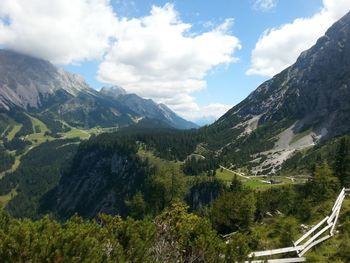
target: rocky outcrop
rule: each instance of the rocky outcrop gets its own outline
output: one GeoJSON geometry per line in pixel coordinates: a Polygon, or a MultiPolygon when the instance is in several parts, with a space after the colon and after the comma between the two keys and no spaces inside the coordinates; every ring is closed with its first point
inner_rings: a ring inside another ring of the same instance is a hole
{"type": "MultiPolygon", "coordinates": [[[[247,147],[254,148],[259,148],[246,142],[261,143],[258,138],[271,141],[269,150],[261,152],[266,170],[275,171],[281,163],[301,148],[308,147],[337,136],[350,133],[350,12],[328,29],[324,36],[320,38],[314,46],[300,55],[295,64],[286,69],[261,85],[242,102],[230,110],[213,125],[213,127],[223,127],[232,129],[232,134],[237,129],[249,130],[249,132],[232,138],[221,150],[225,152],[244,151],[247,147]],[[257,132],[253,132],[247,125],[258,118],[258,124],[254,128],[257,132]],[[284,143],[285,147],[281,147],[281,139],[286,138],[286,134],[290,135],[284,143]],[[302,139],[307,144],[295,143],[298,139],[302,139]],[[266,158],[272,160],[266,164],[266,158]],[[237,138],[241,140],[238,146],[237,142],[237,138]],[[251,137],[255,136],[254,141],[251,137]]],[[[250,158],[246,158],[246,161],[252,160],[256,162],[259,151],[250,151],[250,158]]],[[[262,171],[261,167],[256,171],[262,171]]]]}
{"type": "Polygon", "coordinates": [[[57,121],[62,121],[74,127],[83,128],[89,128],[97,126],[108,127],[121,127],[131,125],[143,118],[154,119],[164,122],[174,128],[185,129],[198,127],[195,124],[187,121],[178,116],[169,109],[150,100],[144,99],[134,94],[128,94],[121,87],[102,88],[100,92],[93,89],[78,75],[72,74],[54,66],[50,62],[14,52],[0,49],[0,111],[5,112],[16,110],[31,112],[42,115],[42,119],[53,119],[57,121]]]}
{"type": "Polygon", "coordinates": [[[135,94],[128,94],[125,90],[117,86],[113,86],[109,88],[105,87],[100,90],[100,93],[113,99],[117,101],[131,109],[139,115],[146,118],[158,120],[162,121],[172,127],[181,129],[185,129],[198,128],[196,124],[185,120],[176,114],[165,105],[156,103],[150,99],[145,99],[135,94]]]}
{"type": "Polygon", "coordinates": [[[20,54],[10,51],[0,49],[0,104],[8,110],[13,106],[17,106],[24,109],[37,108],[41,107],[46,99],[57,91],[62,90],[73,96],[74,96],[81,92],[91,92],[90,88],[80,76],[66,72],[63,70],[57,68],[47,61],[20,54]]]}

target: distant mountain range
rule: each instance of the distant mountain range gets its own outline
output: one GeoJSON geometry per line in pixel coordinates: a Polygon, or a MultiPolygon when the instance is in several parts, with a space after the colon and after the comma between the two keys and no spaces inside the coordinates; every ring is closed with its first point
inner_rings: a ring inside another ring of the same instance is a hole
{"type": "Polygon", "coordinates": [[[164,104],[156,104],[153,100],[149,99],[145,99],[135,94],[129,94],[123,89],[119,87],[113,86],[111,87],[104,87],[100,90],[100,94],[110,98],[117,101],[136,112],[139,116],[164,122],[166,124],[172,127],[180,129],[184,129],[199,128],[196,124],[187,121],[180,117],[176,114],[164,104]]]}
{"type": "Polygon", "coordinates": [[[170,128],[184,129],[197,128],[197,125],[180,117],[163,104],[158,104],[151,100],[142,98],[134,94],[128,94],[120,87],[105,87],[99,92],[91,88],[80,76],[72,74],[54,66],[50,62],[25,55],[6,50],[0,50],[0,111],[6,113],[21,111],[34,114],[42,121],[49,126],[53,122],[58,126],[69,126],[86,129],[97,126],[102,127],[122,127],[132,125],[143,119],[153,119],[161,122],[170,128]]]}
{"type": "Polygon", "coordinates": [[[310,168],[317,163],[317,151],[321,149],[325,153],[320,160],[328,160],[333,165],[338,141],[344,135],[350,135],[350,12],[328,30],[313,47],[301,54],[296,63],[262,84],[243,101],[231,109],[212,125],[189,131],[177,131],[168,127],[189,128],[196,126],[180,118],[165,106],[127,92],[119,87],[105,87],[98,91],[91,89],[81,78],[58,69],[47,62],[4,50],[0,52],[0,99],[2,107],[0,114],[0,154],[8,159],[7,175],[0,181],[0,194],[8,194],[16,190],[19,194],[6,206],[13,214],[35,216],[40,209],[48,210],[64,218],[77,212],[85,217],[93,217],[100,212],[128,216],[127,204],[133,200],[139,205],[146,200],[153,210],[157,201],[161,210],[166,206],[166,195],[173,201],[173,191],[183,191],[179,178],[193,187],[185,198],[193,198],[193,204],[212,200],[222,189],[214,179],[220,169],[229,168],[259,175],[271,175],[285,172],[287,164],[295,161],[288,177],[300,168],[299,163],[311,161],[303,172],[310,174],[310,168]],[[127,127],[118,132],[101,134],[81,143],[82,139],[86,139],[92,134],[102,133],[107,130],[98,127],[127,127]],[[183,168],[187,167],[194,172],[187,174],[183,168]],[[187,175],[199,176],[198,180],[187,175]],[[140,199],[132,199],[138,193],[140,199]]]}
{"type": "MultiPolygon", "coordinates": [[[[350,12],[330,28],[322,38],[310,49],[301,54],[296,63],[262,84],[244,100],[225,114],[216,123],[193,132],[148,134],[134,134],[132,142],[138,141],[162,158],[173,158],[165,153],[169,148],[169,153],[181,153],[180,161],[186,162],[192,156],[194,166],[204,164],[209,168],[211,161],[231,169],[243,168],[258,175],[267,175],[279,172],[287,160],[296,156],[301,159],[317,145],[330,143],[333,138],[350,134],[350,12]],[[199,157],[199,162],[194,156],[199,157]]],[[[86,217],[93,217],[99,212],[124,214],[125,208],[123,194],[145,191],[145,199],[149,193],[142,189],[144,177],[137,177],[143,172],[134,170],[141,167],[136,164],[138,159],[126,155],[124,149],[105,150],[116,145],[117,140],[126,141],[121,132],[114,134],[104,134],[88,141],[84,147],[80,147],[70,168],[62,178],[58,186],[43,199],[45,206],[62,216],[69,216],[77,212],[86,217]],[[135,165],[131,166],[128,159],[132,159],[135,165]]],[[[134,95],[128,95],[121,87],[102,88],[101,93],[133,109],[141,115],[146,111],[143,107],[154,108],[154,114],[158,115],[159,108],[151,101],[140,103],[140,98],[134,95]]],[[[214,192],[205,194],[206,198],[214,192]]],[[[137,145],[134,151],[137,155],[137,145]]]]}
{"type": "MultiPolygon", "coordinates": [[[[227,166],[244,167],[256,174],[273,174],[279,171],[287,160],[299,153],[304,153],[316,145],[327,142],[336,137],[350,133],[350,12],[331,27],[310,49],[302,53],[294,64],[261,85],[244,100],[229,111],[213,124],[200,130],[203,139],[199,149],[204,149],[213,153],[227,166]]],[[[73,127],[80,129],[90,129],[94,127],[125,127],[136,124],[140,127],[154,128],[159,127],[185,129],[196,128],[196,125],[181,118],[164,105],[140,97],[135,94],[129,94],[120,87],[104,87],[99,91],[90,88],[82,78],[59,69],[46,61],[5,50],[0,50],[0,129],[6,136],[6,122],[22,123],[26,116],[17,113],[25,112],[46,124],[47,128],[54,133],[59,133],[73,127]]],[[[21,131],[20,136],[31,132],[21,131]]]]}
{"type": "Polygon", "coordinates": [[[321,142],[325,142],[332,138],[350,133],[350,12],[331,27],[317,42],[313,47],[302,53],[294,64],[261,85],[244,100],[230,110],[210,127],[217,131],[211,140],[215,142],[214,148],[219,151],[223,158],[233,163],[249,167],[254,173],[263,174],[273,173],[280,169],[283,162],[298,152],[301,152],[321,142]]]}

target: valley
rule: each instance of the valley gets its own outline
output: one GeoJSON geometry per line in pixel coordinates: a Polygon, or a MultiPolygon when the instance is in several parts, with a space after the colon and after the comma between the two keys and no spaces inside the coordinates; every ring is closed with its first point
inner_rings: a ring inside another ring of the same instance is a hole
{"type": "MultiPolygon", "coordinates": [[[[238,179],[246,186],[252,189],[257,190],[266,190],[272,187],[276,187],[297,184],[302,184],[306,182],[309,178],[304,176],[298,176],[294,177],[286,176],[250,176],[242,177],[238,175],[238,179]]],[[[228,186],[232,181],[238,173],[236,172],[225,169],[218,169],[216,172],[216,177],[221,180],[225,182],[228,186]]]]}
{"type": "MultiPolygon", "coordinates": [[[[25,157],[30,151],[42,144],[45,143],[56,140],[62,140],[76,138],[74,139],[84,140],[88,139],[92,134],[96,134],[109,131],[111,129],[96,128],[88,130],[81,130],[73,128],[68,132],[59,134],[59,138],[57,138],[50,136],[51,132],[48,128],[43,122],[36,118],[28,114],[25,115],[30,119],[33,133],[22,136],[18,138],[20,140],[24,142],[28,145],[21,149],[18,153],[16,149],[9,151],[8,150],[8,154],[13,157],[13,162],[9,165],[7,170],[1,171],[0,175],[0,179],[9,174],[15,173],[18,168],[21,164],[21,159],[25,157]]],[[[23,126],[22,124],[18,124],[14,120],[4,131],[1,137],[0,142],[4,146],[3,138],[7,141],[12,141],[23,126]]],[[[17,194],[17,185],[14,185],[10,192],[4,195],[0,195],[0,203],[4,208],[17,194]]],[[[59,147],[64,147],[70,144],[78,144],[79,141],[69,143],[65,144],[59,147]]]]}
{"type": "MultiPolygon", "coordinates": [[[[312,47],[301,53],[295,62],[261,84],[241,102],[236,104],[213,123],[201,127],[177,114],[185,106],[175,100],[189,101],[191,114],[200,108],[190,96],[165,98],[154,96],[154,100],[127,91],[138,90],[131,85],[150,81],[156,76],[149,76],[131,81],[124,69],[135,70],[137,65],[118,67],[128,89],[115,85],[94,89],[82,78],[46,60],[12,50],[0,49],[0,262],[235,262],[350,262],[350,201],[344,189],[350,187],[350,12],[332,25],[312,47]],[[295,241],[324,219],[330,221],[313,239],[319,238],[323,240],[304,255],[301,249],[295,249],[295,241]],[[252,252],[292,247],[282,260],[273,254],[256,259],[252,252]],[[332,238],[328,238],[326,231],[331,228],[332,238]]],[[[143,89],[152,92],[160,85],[169,93],[175,92],[163,85],[167,80],[162,78],[155,86],[143,89]]],[[[194,77],[189,80],[192,90],[197,91],[199,84],[204,85],[201,78],[194,77]]],[[[187,76],[176,76],[168,61],[171,80],[177,85],[177,80],[187,76]]],[[[212,38],[217,38],[223,33],[219,27],[212,38]]],[[[155,15],[160,9],[153,6],[155,15]]],[[[186,67],[181,60],[178,67],[186,67]]],[[[174,17],[171,23],[180,23],[174,17]]],[[[151,67],[156,68],[161,65],[156,63],[151,67]]],[[[157,76],[166,73],[157,71],[157,76]]],[[[0,29],[2,24],[0,11],[0,29]]]]}

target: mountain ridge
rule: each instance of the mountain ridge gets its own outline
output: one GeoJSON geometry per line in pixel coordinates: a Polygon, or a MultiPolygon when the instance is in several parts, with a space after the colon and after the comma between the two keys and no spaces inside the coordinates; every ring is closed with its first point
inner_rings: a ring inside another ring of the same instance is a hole
{"type": "MultiPolygon", "coordinates": [[[[54,119],[59,122],[67,123],[71,126],[79,128],[91,128],[95,126],[109,127],[120,126],[126,126],[134,124],[138,120],[145,117],[152,118],[165,122],[172,127],[182,129],[197,128],[198,126],[181,118],[169,109],[166,113],[162,108],[152,101],[146,100],[134,94],[134,104],[127,103],[116,96],[111,96],[111,93],[118,91],[112,88],[107,92],[107,88],[103,88],[100,92],[91,88],[81,76],[67,72],[60,68],[56,67],[47,61],[0,48],[0,76],[2,76],[0,83],[0,110],[7,112],[13,110],[29,112],[34,112],[35,114],[44,115],[45,119],[54,119]],[[147,107],[146,103],[151,104],[152,107],[147,107]],[[170,112],[171,118],[166,117],[170,112]],[[142,112],[136,108],[143,108],[142,112]]],[[[128,95],[125,90],[120,89],[118,95],[128,95]]]]}
{"type": "Polygon", "coordinates": [[[55,67],[47,61],[0,48],[0,68],[1,82],[0,103],[5,109],[9,110],[14,105],[24,109],[40,107],[43,99],[57,91],[62,89],[72,95],[76,94],[83,90],[89,90],[88,86],[82,78],[78,75],[69,73],[55,67]]]}
{"type": "Polygon", "coordinates": [[[127,93],[127,91],[120,87],[113,86],[111,87],[103,87],[100,91],[102,94],[111,98],[115,99],[133,110],[140,115],[151,119],[155,119],[163,121],[169,125],[174,127],[178,127],[182,129],[189,129],[198,127],[180,117],[176,114],[164,104],[158,104],[151,99],[145,99],[141,97],[134,93],[127,93]]]}
{"type": "Polygon", "coordinates": [[[232,160],[239,158],[238,153],[245,155],[240,165],[251,167],[254,173],[276,173],[281,167],[282,163],[294,154],[317,144],[321,141],[328,140],[335,137],[350,133],[350,102],[350,12],[332,26],[327,31],[324,36],[319,39],[314,46],[302,53],[295,63],[270,79],[263,83],[244,100],[230,110],[211,126],[214,129],[223,129],[227,131],[218,132],[226,138],[221,145],[220,152],[231,155],[232,160]],[[227,135],[230,129],[232,136],[227,135]]]}

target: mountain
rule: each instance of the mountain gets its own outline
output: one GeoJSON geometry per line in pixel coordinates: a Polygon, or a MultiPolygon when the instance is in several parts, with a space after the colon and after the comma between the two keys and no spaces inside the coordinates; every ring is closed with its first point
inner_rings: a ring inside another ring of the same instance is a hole
{"type": "Polygon", "coordinates": [[[313,47],[302,53],[294,64],[261,85],[244,100],[230,110],[209,128],[217,131],[212,141],[219,140],[220,144],[215,145],[221,154],[227,160],[249,168],[255,173],[260,174],[274,173],[280,169],[283,162],[295,154],[332,138],[350,133],[350,12],[331,27],[317,42],[313,47]]]}
{"type": "Polygon", "coordinates": [[[149,174],[147,164],[143,162],[136,154],[135,142],[129,142],[126,139],[120,140],[108,134],[103,134],[86,142],[82,142],[77,153],[73,159],[70,166],[63,175],[58,186],[51,191],[47,193],[42,206],[45,209],[51,209],[63,217],[67,218],[77,213],[85,217],[93,217],[100,213],[115,214],[126,215],[125,200],[139,191],[143,189],[145,181],[149,174]]]}
{"type": "Polygon", "coordinates": [[[126,95],[128,93],[124,89],[118,86],[111,86],[109,87],[102,87],[100,91],[100,93],[113,98],[115,99],[119,99],[117,98],[122,95],[126,95]]]}
{"type": "Polygon", "coordinates": [[[0,83],[0,107],[9,110],[15,106],[28,110],[29,109],[36,109],[42,107],[49,98],[49,97],[59,91],[64,91],[69,96],[75,96],[81,92],[90,92],[89,86],[85,83],[83,79],[77,75],[71,74],[55,67],[49,62],[6,50],[0,50],[0,74],[1,78],[0,83]]]}
{"type": "MultiPolygon", "coordinates": [[[[82,129],[89,129],[97,126],[104,127],[120,127],[132,125],[144,118],[155,119],[165,122],[174,128],[184,129],[198,127],[194,124],[184,120],[168,109],[166,111],[152,101],[145,100],[135,95],[130,95],[123,100],[117,98],[117,95],[128,95],[123,89],[111,88],[104,88],[99,92],[93,89],[79,76],[65,71],[54,66],[50,62],[7,50],[0,50],[0,112],[13,116],[15,112],[25,112],[45,123],[52,132],[62,132],[71,127],[82,129]],[[136,103],[146,104],[140,106],[136,103]]],[[[17,117],[13,121],[22,123],[17,117]]]]}
{"type": "Polygon", "coordinates": [[[145,99],[135,94],[128,94],[125,90],[121,88],[116,86],[110,87],[103,87],[100,91],[100,93],[106,96],[116,100],[134,111],[141,116],[147,117],[148,118],[162,121],[172,127],[175,127],[181,129],[186,129],[197,128],[199,127],[195,124],[187,121],[177,115],[164,104],[156,104],[153,100],[149,99],[145,99]]]}

